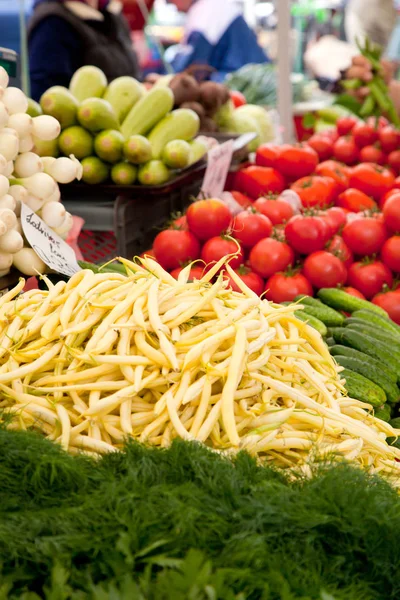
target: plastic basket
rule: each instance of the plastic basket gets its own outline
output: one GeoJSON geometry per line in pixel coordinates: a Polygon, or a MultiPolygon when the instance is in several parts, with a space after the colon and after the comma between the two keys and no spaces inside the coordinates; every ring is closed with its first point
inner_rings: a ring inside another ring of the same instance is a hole
{"type": "Polygon", "coordinates": [[[157,232],[166,224],[172,213],[182,212],[189,204],[191,199],[199,194],[205,171],[205,163],[203,162],[184,172],[174,180],[162,186],[127,186],[105,185],[91,186],[83,184],[70,184],[62,189],[63,202],[70,213],[81,217],[86,221],[79,239],[79,245],[85,260],[98,263],[104,262],[118,255],[130,258],[149,249],[157,232]]]}

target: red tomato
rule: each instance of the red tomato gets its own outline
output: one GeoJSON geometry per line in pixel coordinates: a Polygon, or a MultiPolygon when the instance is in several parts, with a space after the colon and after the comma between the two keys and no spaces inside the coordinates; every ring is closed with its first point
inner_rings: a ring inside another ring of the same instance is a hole
{"type": "Polygon", "coordinates": [[[313,173],[319,161],[318,158],[318,154],[309,146],[302,144],[296,145],[285,145],[281,147],[276,164],[276,168],[284,175],[291,180],[302,178],[313,173]]]}
{"type": "Polygon", "coordinates": [[[364,146],[360,151],[360,160],[363,162],[371,162],[382,165],[386,163],[386,156],[384,152],[380,148],[375,145],[364,146]]]}
{"type": "Polygon", "coordinates": [[[269,193],[280,194],[285,188],[285,181],[281,173],[275,169],[267,167],[255,166],[249,166],[237,172],[235,179],[235,186],[238,190],[254,199],[269,193]]]}
{"type": "Polygon", "coordinates": [[[333,154],[333,141],[328,136],[321,134],[315,134],[305,142],[317,153],[320,161],[325,161],[329,159],[333,154]]]}
{"type": "Polygon", "coordinates": [[[363,217],[346,224],[342,232],[342,236],[346,244],[352,252],[359,256],[368,256],[378,253],[382,247],[387,236],[385,226],[375,219],[368,217],[363,217]]]}
{"type": "Polygon", "coordinates": [[[394,185],[394,189],[400,189],[400,177],[397,177],[395,180],[394,185]]]}
{"type": "Polygon", "coordinates": [[[247,103],[246,97],[241,92],[237,91],[230,91],[230,97],[233,103],[235,108],[237,108],[241,106],[248,104],[247,103]]]}
{"type": "Polygon", "coordinates": [[[273,225],[278,225],[287,222],[294,214],[292,206],[285,200],[279,196],[274,198],[267,197],[269,198],[262,197],[255,201],[253,207],[262,214],[269,218],[273,225]]]}
{"type": "Polygon", "coordinates": [[[153,248],[157,262],[165,269],[170,271],[188,262],[199,258],[200,252],[200,245],[196,237],[190,231],[176,230],[164,230],[157,235],[154,241],[153,248]]]}
{"type": "MultiPolygon", "coordinates": [[[[189,281],[191,281],[195,279],[200,280],[203,276],[205,272],[205,268],[202,266],[198,266],[194,265],[196,266],[191,267],[190,272],[189,281]]],[[[171,271],[171,275],[176,279],[177,279],[179,275],[184,268],[185,267],[180,267],[171,271]]]]}
{"type": "Polygon", "coordinates": [[[238,250],[237,244],[231,240],[225,239],[222,237],[218,236],[210,239],[203,246],[201,253],[202,260],[209,266],[214,264],[225,256],[232,254],[238,254],[232,257],[229,262],[230,266],[234,269],[238,268],[242,264],[244,259],[242,250],[238,250]]]}
{"type": "Polygon", "coordinates": [[[329,177],[335,181],[337,189],[337,193],[340,193],[347,189],[349,182],[349,177],[346,168],[341,164],[333,160],[329,160],[321,163],[317,166],[315,170],[317,174],[322,176],[329,177]]]}
{"type": "Polygon", "coordinates": [[[353,168],[350,178],[350,187],[356,188],[370,196],[378,202],[393,186],[395,178],[391,171],[381,166],[371,163],[362,163],[353,168]]]}
{"type": "Polygon", "coordinates": [[[310,254],[318,250],[322,250],[327,240],[326,233],[326,224],[318,217],[305,217],[298,215],[291,218],[285,228],[285,234],[287,241],[293,249],[301,254],[310,254]]]}
{"type": "Polygon", "coordinates": [[[343,263],[339,258],[328,252],[324,251],[319,251],[309,255],[306,259],[303,266],[303,273],[308,280],[314,287],[318,289],[326,287],[336,287],[342,285],[346,282],[347,274],[347,270],[343,263]]]}
{"type": "Polygon", "coordinates": [[[349,136],[340,137],[335,143],[333,150],[334,157],[338,160],[348,165],[352,165],[356,163],[359,157],[359,152],[358,148],[355,143],[353,137],[349,136]]]}
{"type": "Polygon", "coordinates": [[[336,202],[337,206],[356,213],[366,210],[376,209],[378,204],[363,192],[357,189],[353,188],[349,188],[339,195],[336,202]]]}
{"type": "Polygon", "coordinates": [[[348,116],[350,117],[343,117],[339,119],[336,123],[337,131],[340,136],[344,136],[350,133],[354,127],[358,122],[358,119],[354,117],[348,116]]]}
{"type": "Polygon", "coordinates": [[[252,205],[252,201],[249,197],[242,193],[237,191],[232,191],[230,192],[237,203],[244,208],[247,208],[252,205]]]}
{"type": "Polygon", "coordinates": [[[332,230],[333,235],[339,232],[343,228],[347,221],[346,212],[342,208],[338,207],[331,207],[321,215],[330,225],[332,230]]]}
{"type": "Polygon", "coordinates": [[[379,294],[375,296],[372,300],[373,303],[382,308],[387,312],[389,316],[395,323],[400,324],[400,293],[397,291],[387,291],[389,292],[379,294]]]}
{"type": "Polygon", "coordinates": [[[381,259],[386,266],[390,269],[396,273],[400,273],[400,236],[394,236],[388,239],[387,239],[382,248],[381,253],[381,259]]]}
{"type": "Polygon", "coordinates": [[[385,203],[383,207],[383,213],[386,227],[393,233],[400,233],[400,193],[394,195],[388,199],[385,203]]]}
{"type": "Polygon", "coordinates": [[[257,243],[251,251],[249,259],[251,267],[257,274],[265,278],[267,278],[278,272],[285,271],[288,267],[293,265],[295,257],[292,249],[286,243],[270,238],[266,238],[257,243]]]}
{"type": "Polygon", "coordinates": [[[341,236],[335,235],[329,242],[325,250],[340,259],[348,269],[354,261],[353,255],[341,236]]]}
{"type": "Polygon", "coordinates": [[[370,124],[363,122],[358,122],[352,130],[352,134],[355,144],[360,148],[370,145],[374,144],[378,139],[379,134],[377,128],[370,124]]]}
{"type": "Polygon", "coordinates": [[[188,226],[187,219],[186,215],[183,215],[173,220],[169,228],[172,229],[188,230],[188,226]]]}
{"type": "Polygon", "coordinates": [[[208,199],[194,202],[188,207],[186,215],[190,231],[196,235],[199,240],[206,240],[219,235],[228,228],[231,220],[231,214],[228,207],[221,200],[215,199],[208,199]]]}
{"type": "Polygon", "coordinates": [[[319,176],[308,176],[299,179],[291,185],[291,189],[298,194],[304,207],[326,207],[332,200],[332,190],[330,182],[327,178],[319,176]]]}
{"type": "Polygon", "coordinates": [[[400,190],[398,188],[394,188],[385,194],[381,199],[379,205],[379,206],[382,210],[385,204],[388,199],[395,195],[399,195],[400,194],[400,190]]]}
{"type": "Polygon", "coordinates": [[[349,268],[348,275],[348,282],[350,286],[354,287],[362,293],[368,300],[381,291],[385,284],[391,286],[393,282],[393,278],[390,270],[382,263],[378,261],[375,261],[370,263],[356,262],[349,268]]]}
{"type": "Polygon", "coordinates": [[[257,149],[256,154],[256,165],[265,167],[269,167],[276,168],[276,163],[280,152],[281,146],[273,144],[263,144],[257,149]]]}
{"type": "MultiPolygon", "coordinates": [[[[248,267],[244,266],[240,266],[235,272],[250,289],[254,292],[260,296],[264,290],[264,282],[262,278],[256,273],[252,271],[248,267]]],[[[224,279],[228,280],[230,286],[233,291],[240,292],[241,290],[232,278],[226,273],[224,273],[224,279]]]]}
{"type": "Polygon", "coordinates": [[[366,299],[364,295],[358,290],[356,288],[350,287],[344,287],[343,290],[350,295],[362,299],[366,299]]]}
{"type": "Polygon", "coordinates": [[[303,295],[311,296],[314,293],[311,285],[308,281],[305,276],[299,273],[295,274],[276,273],[268,279],[265,288],[267,299],[275,303],[280,303],[294,300],[296,296],[303,295]]]}
{"type": "Polygon", "coordinates": [[[400,171],[400,150],[393,150],[389,155],[387,159],[387,163],[396,174],[397,175],[399,175],[400,171]]]}
{"type": "Polygon", "coordinates": [[[140,257],[144,258],[148,257],[153,259],[154,261],[155,259],[155,254],[153,249],[150,249],[140,254],[140,257]]]}
{"type": "Polygon", "coordinates": [[[381,128],[378,133],[380,144],[383,151],[388,154],[399,148],[400,144],[400,132],[391,125],[388,125],[381,128]]]}
{"type": "Polygon", "coordinates": [[[372,116],[367,118],[366,122],[369,126],[373,127],[373,129],[379,132],[382,128],[388,126],[389,122],[387,118],[382,116],[376,117],[377,116],[372,116]]]}
{"type": "Polygon", "coordinates": [[[236,216],[233,222],[233,236],[246,248],[251,248],[261,240],[270,236],[272,232],[272,224],[269,218],[262,214],[250,211],[243,211],[236,216]]]}

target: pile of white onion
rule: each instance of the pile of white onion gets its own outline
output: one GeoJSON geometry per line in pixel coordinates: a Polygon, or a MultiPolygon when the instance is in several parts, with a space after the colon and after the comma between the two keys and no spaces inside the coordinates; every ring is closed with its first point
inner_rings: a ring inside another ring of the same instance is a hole
{"type": "Polygon", "coordinates": [[[0,276],[7,274],[13,265],[24,274],[31,275],[45,271],[45,266],[24,238],[20,221],[21,203],[25,204],[42,218],[45,223],[65,240],[72,226],[72,216],[65,209],[60,200],[59,183],[65,184],[82,177],[82,166],[72,155],[68,158],[41,157],[34,153],[35,139],[46,141],[54,140],[60,134],[60,125],[55,118],[45,115],[32,118],[27,113],[28,101],[25,95],[20,89],[8,86],[9,80],[7,72],[0,65],[0,276]]]}

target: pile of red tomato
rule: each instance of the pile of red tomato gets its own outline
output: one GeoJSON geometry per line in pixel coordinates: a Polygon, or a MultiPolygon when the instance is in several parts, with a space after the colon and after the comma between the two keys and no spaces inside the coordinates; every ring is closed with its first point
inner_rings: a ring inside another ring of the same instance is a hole
{"type": "MultiPolygon", "coordinates": [[[[216,199],[201,200],[193,203],[184,216],[174,221],[169,229],[163,231],[156,236],[151,254],[176,277],[187,262],[201,259],[192,269],[192,276],[200,279],[206,265],[212,265],[223,256],[236,253],[229,263],[250,288],[274,302],[290,301],[300,294],[312,295],[318,288],[342,286],[350,293],[370,300],[384,308],[395,321],[400,323],[400,245],[400,180],[397,176],[396,156],[400,154],[400,133],[385,121],[360,123],[351,117],[339,120],[336,129],[315,135],[306,144],[277,146],[268,145],[260,147],[256,155],[256,164],[247,166],[236,174],[232,195],[242,210],[233,217],[226,203],[216,199]],[[297,205],[284,192],[287,188],[296,193],[297,205]],[[342,151],[345,144],[352,147],[352,153],[342,151]]],[[[236,284],[230,280],[233,289],[237,289],[236,284]]]]}

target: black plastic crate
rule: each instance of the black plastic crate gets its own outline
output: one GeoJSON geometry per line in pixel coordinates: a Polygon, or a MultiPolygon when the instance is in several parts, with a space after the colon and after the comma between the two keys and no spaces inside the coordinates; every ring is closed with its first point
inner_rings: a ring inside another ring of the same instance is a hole
{"type": "Polygon", "coordinates": [[[93,262],[105,262],[116,255],[130,258],[149,249],[157,232],[166,224],[172,213],[183,212],[193,197],[197,197],[200,192],[206,166],[203,162],[183,172],[180,176],[164,185],[147,187],[143,186],[131,186],[101,185],[71,184],[62,187],[62,201],[71,214],[82,217],[85,221],[84,230],[79,242],[84,258],[93,262]],[[110,238],[109,231],[115,236],[115,250],[110,238]]]}

